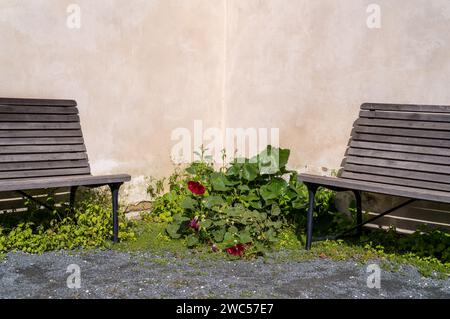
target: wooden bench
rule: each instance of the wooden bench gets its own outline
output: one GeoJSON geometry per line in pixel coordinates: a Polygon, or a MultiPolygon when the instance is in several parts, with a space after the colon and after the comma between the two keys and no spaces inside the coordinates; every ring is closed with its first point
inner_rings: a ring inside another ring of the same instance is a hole
{"type": "Polygon", "coordinates": [[[361,107],[359,117],[355,123],[343,164],[338,177],[328,177],[305,174],[299,174],[299,179],[307,186],[309,194],[309,205],[307,217],[307,236],[306,249],[310,249],[312,241],[314,198],[318,187],[324,187],[337,191],[353,191],[356,200],[357,218],[357,226],[347,231],[343,235],[355,230],[361,234],[362,226],[411,203],[416,200],[425,200],[446,203],[450,203],[450,106],[391,104],[365,103],[361,107]],[[367,221],[362,222],[362,213],[361,192],[369,192],[404,197],[410,199],[367,221]]]}
{"type": "Polygon", "coordinates": [[[41,205],[47,207],[45,203],[40,202],[25,192],[29,190],[65,187],[70,187],[70,206],[73,207],[78,186],[95,187],[108,185],[112,193],[113,223],[113,241],[118,242],[118,195],[120,186],[125,182],[130,180],[130,176],[122,174],[118,175],[92,176],[90,170],[87,153],[82,134],[76,101],[70,100],[23,99],[0,98],[0,192],[14,191],[27,198],[36,201],[41,205]]]}

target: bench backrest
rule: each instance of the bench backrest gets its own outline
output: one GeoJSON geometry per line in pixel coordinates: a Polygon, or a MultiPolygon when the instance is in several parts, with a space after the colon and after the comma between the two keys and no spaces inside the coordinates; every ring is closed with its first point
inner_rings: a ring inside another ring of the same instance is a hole
{"type": "Polygon", "coordinates": [[[79,120],[77,105],[75,101],[71,100],[16,99],[0,98],[0,179],[15,179],[78,175],[90,175],[90,169],[79,120]]]}
{"type": "Polygon", "coordinates": [[[355,123],[350,142],[340,177],[350,179],[368,181],[426,189],[450,191],[450,106],[416,105],[384,104],[366,103],[361,106],[359,118],[355,123]]]}

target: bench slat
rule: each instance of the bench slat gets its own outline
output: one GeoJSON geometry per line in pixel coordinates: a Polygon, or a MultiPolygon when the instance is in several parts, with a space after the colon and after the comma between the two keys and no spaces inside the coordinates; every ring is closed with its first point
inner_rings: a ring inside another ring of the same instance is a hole
{"type": "Polygon", "coordinates": [[[347,152],[348,155],[363,156],[361,157],[373,158],[392,159],[409,161],[414,162],[430,163],[450,165],[450,157],[418,154],[410,153],[397,152],[374,150],[361,149],[353,148],[349,148],[347,152]]]}
{"type": "MultiPolygon", "coordinates": [[[[350,156],[346,158],[346,163],[355,164],[368,165],[370,166],[385,167],[402,169],[412,171],[435,172],[435,173],[450,174],[450,166],[444,165],[440,165],[425,163],[421,163],[405,161],[391,160],[370,158],[364,157],[350,156]]],[[[448,176],[449,181],[450,183],[450,176],[448,176]]]]}
{"type": "Polygon", "coordinates": [[[78,109],[75,107],[69,107],[47,106],[40,106],[18,105],[8,105],[0,104],[0,114],[6,113],[25,114],[78,114],[78,109]]]}
{"type": "Polygon", "coordinates": [[[0,130],[0,138],[31,137],[82,137],[82,133],[81,130],[75,130],[72,129],[68,130],[0,130]]]}
{"type": "Polygon", "coordinates": [[[394,120],[378,119],[360,118],[354,123],[357,125],[361,125],[383,127],[388,127],[409,128],[424,129],[435,130],[450,131],[450,123],[438,122],[409,121],[403,120],[394,120]]]}
{"type": "Polygon", "coordinates": [[[0,155],[0,163],[12,162],[43,161],[73,160],[87,159],[87,154],[84,152],[75,152],[71,153],[49,153],[27,154],[16,154],[0,155]]]}
{"type": "Polygon", "coordinates": [[[361,126],[357,125],[359,126],[355,126],[354,131],[358,133],[380,134],[385,135],[395,136],[416,137],[428,138],[437,139],[450,140],[450,133],[445,131],[439,131],[416,129],[392,128],[387,127],[365,126],[361,126]]]}
{"type": "Polygon", "coordinates": [[[370,103],[364,103],[361,107],[361,109],[366,110],[373,110],[396,111],[403,111],[418,112],[441,113],[450,113],[450,106],[442,105],[425,105],[403,104],[392,104],[370,103]]]}
{"type": "Polygon", "coordinates": [[[411,171],[393,168],[379,167],[351,164],[347,164],[344,171],[347,172],[365,173],[367,174],[388,176],[397,177],[408,179],[413,179],[427,181],[433,181],[442,183],[447,184],[449,183],[449,175],[436,174],[427,172],[411,171]]]}
{"type": "Polygon", "coordinates": [[[10,138],[0,138],[0,146],[15,145],[49,145],[68,144],[66,145],[75,144],[83,144],[84,142],[83,137],[63,137],[41,138],[16,138],[18,137],[10,138]]]}
{"type": "Polygon", "coordinates": [[[77,106],[77,104],[75,100],[56,99],[40,99],[18,98],[0,98],[0,104],[12,105],[27,106],[31,105],[42,106],[49,106],[66,107],[77,106]]]}
{"type": "Polygon", "coordinates": [[[25,122],[0,122],[0,130],[28,130],[26,129],[33,130],[59,130],[63,129],[74,130],[81,130],[80,122],[43,122],[39,123],[25,122]]]}
{"type": "Polygon", "coordinates": [[[365,149],[378,150],[393,151],[420,154],[438,155],[445,156],[450,156],[450,149],[442,148],[427,147],[406,145],[392,144],[383,143],[367,142],[353,141],[350,143],[350,147],[365,149]]]}
{"type": "Polygon", "coordinates": [[[377,175],[360,173],[350,172],[343,172],[341,177],[343,178],[350,179],[366,181],[369,180],[373,182],[378,182],[388,184],[403,186],[413,187],[427,189],[447,191],[450,192],[450,185],[448,184],[438,183],[426,181],[420,181],[411,179],[391,177],[389,176],[381,176],[377,175]]]}
{"type": "Polygon", "coordinates": [[[65,176],[61,177],[39,178],[32,178],[12,180],[0,180],[0,192],[16,190],[26,190],[64,187],[77,186],[84,186],[93,185],[97,186],[115,183],[120,183],[130,181],[131,177],[125,174],[119,174],[117,175],[95,176],[65,176]]]}
{"type": "Polygon", "coordinates": [[[384,135],[366,134],[356,133],[352,136],[353,140],[361,141],[378,142],[396,144],[412,145],[425,146],[437,147],[450,148],[450,140],[435,139],[431,139],[415,137],[404,137],[384,135]]]}
{"type": "Polygon", "coordinates": [[[0,122],[64,122],[79,122],[79,115],[53,114],[0,114],[0,122]]]}
{"type": "Polygon", "coordinates": [[[376,182],[352,180],[348,179],[312,175],[308,174],[300,174],[298,177],[299,181],[317,184],[352,190],[358,190],[375,193],[397,196],[441,202],[446,203],[450,203],[450,192],[430,190],[426,189],[426,190],[417,188],[385,184],[376,182]]]}
{"type": "Polygon", "coordinates": [[[26,178],[35,177],[63,176],[70,175],[90,175],[90,169],[85,167],[83,168],[68,168],[60,169],[38,170],[32,170],[10,171],[0,171],[0,179],[26,178]]]}
{"type": "Polygon", "coordinates": [[[389,111],[391,112],[383,111],[371,111],[363,110],[359,112],[361,118],[368,118],[373,119],[371,118],[384,119],[392,119],[413,121],[438,122],[450,122],[450,114],[444,113],[436,114],[413,112],[399,112],[389,111]]]}
{"type": "Polygon", "coordinates": [[[35,153],[49,153],[72,152],[83,152],[87,150],[83,144],[79,144],[77,145],[43,145],[45,146],[40,145],[34,146],[35,145],[17,146],[2,146],[0,149],[0,154],[21,154],[28,153],[26,154],[35,153]]]}
{"type": "Polygon", "coordinates": [[[89,162],[85,159],[81,160],[69,160],[53,161],[17,162],[12,162],[0,163],[0,171],[28,170],[37,169],[63,168],[76,168],[89,167],[89,162]]]}

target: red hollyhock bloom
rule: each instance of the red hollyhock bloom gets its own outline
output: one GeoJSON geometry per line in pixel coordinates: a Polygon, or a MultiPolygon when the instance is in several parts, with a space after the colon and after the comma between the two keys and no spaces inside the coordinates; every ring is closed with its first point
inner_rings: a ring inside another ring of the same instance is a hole
{"type": "Polygon", "coordinates": [[[197,216],[189,222],[189,227],[195,230],[195,231],[199,231],[200,227],[199,220],[198,222],[198,218],[197,216]]]}
{"type": "Polygon", "coordinates": [[[231,247],[227,248],[226,247],[226,252],[231,255],[236,256],[242,257],[244,250],[245,250],[245,246],[242,244],[237,244],[231,247]]]}
{"type": "Polygon", "coordinates": [[[201,184],[199,182],[189,181],[188,184],[188,189],[193,193],[197,195],[203,195],[205,192],[205,187],[201,184]]]}

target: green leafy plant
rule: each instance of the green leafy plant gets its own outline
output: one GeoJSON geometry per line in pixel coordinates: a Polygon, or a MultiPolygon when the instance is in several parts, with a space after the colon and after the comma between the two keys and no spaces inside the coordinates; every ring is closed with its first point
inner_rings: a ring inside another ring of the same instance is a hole
{"type": "MultiPolygon", "coordinates": [[[[236,159],[227,165],[223,164],[219,169],[215,169],[203,148],[197,155],[201,158],[184,169],[179,168],[165,182],[169,181],[168,191],[157,196],[153,204],[153,209],[147,218],[168,223],[166,233],[173,239],[180,239],[190,247],[207,244],[215,251],[220,250],[237,257],[261,254],[285,242],[285,232],[294,229],[301,248],[304,240],[303,232],[306,224],[306,213],[308,205],[308,192],[306,187],[298,181],[296,172],[287,170],[290,150],[268,147],[265,151],[251,159],[236,159]]],[[[433,258],[443,263],[449,263],[450,234],[444,231],[421,228],[414,234],[407,236],[396,233],[394,228],[389,231],[365,232],[361,239],[356,239],[356,244],[384,254],[396,254],[410,257],[426,264],[426,258],[433,258]]],[[[355,202],[351,204],[350,210],[352,218],[337,212],[335,205],[335,192],[320,187],[316,194],[314,214],[315,222],[315,235],[336,235],[356,224],[355,202]]]]}
{"type": "MultiPolygon", "coordinates": [[[[170,237],[175,239],[184,238],[190,248],[202,243],[209,244],[215,250],[225,250],[231,255],[238,256],[259,254],[278,241],[278,235],[283,228],[293,224],[304,225],[307,205],[307,191],[304,185],[297,181],[297,173],[287,169],[290,151],[286,149],[275,148],[268,146],[263,152],[250,159],[238,158],[227,165],[223,164],[219,170],[215,169],[204,148],[197,154],[200,159],[192,163],[183,171],[179,170],[168,179],[172,181],[168,191],[155,199],[151,216],[158,220],[171,221],[166,230],[170,237]]],[[[320,191],[317,197],[316,208],[317,214],[329,214],[330,203],[334,197],[331,192],[320,191]]]]}
{"type": "MultiPolygon", "coordinates": [[[[20,214],[5,214],[0,220],[0,252],[5,252],[13,250],[19,250],[30,253],[42,253],[46,251],[68,249],[82,248],[105,247],[109,245],[112,236],[111,209],[98,195],[91,195],[87,199],[79,201],[73,212],[65,206],[57,208],[52,196],[47,197],[46,204],[54,208],[50,210],[42,208],[31,201],[26,201],[27,212],[20,214]],[[96,198],[101,200],[95,202],[96,198]]],[[[135,238],[134,232],[130,229],[130,224],[125,221],[123,212],[120,212],[119,227],[119,240],[131,240],[135,238]]]]}
{"type": "Polygon", "coordinates": [[[389,254],[412,254],[419,257],[431,258],[435,258],[445,263],[450,263],[450,233],[444,230],[431,228],[425,225],[423,225],[416,230],[413,234],[406,235],[396,232],[395,227],[391,227],[387,230],[376,230],[360,238],[361,243],[365,244],[373,248],[380,249],[389,254]]]}

